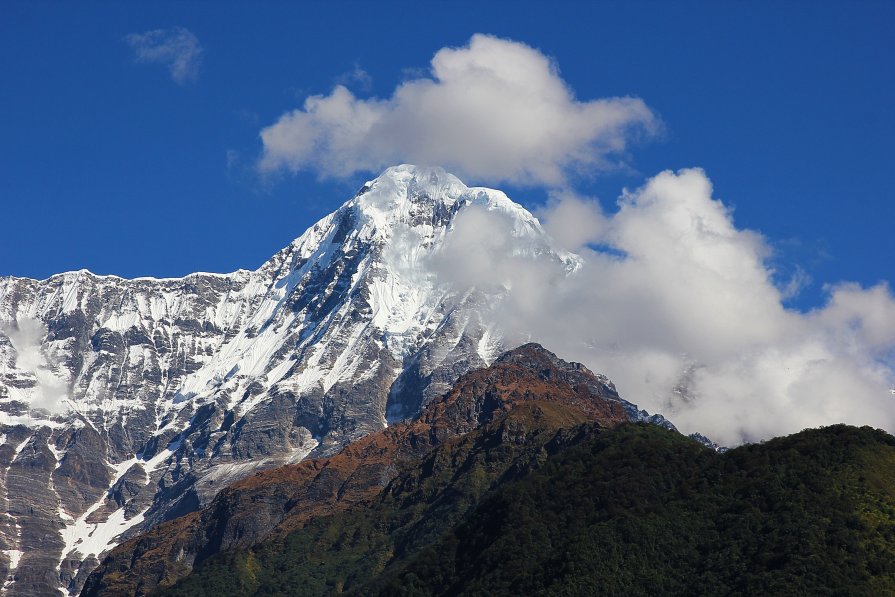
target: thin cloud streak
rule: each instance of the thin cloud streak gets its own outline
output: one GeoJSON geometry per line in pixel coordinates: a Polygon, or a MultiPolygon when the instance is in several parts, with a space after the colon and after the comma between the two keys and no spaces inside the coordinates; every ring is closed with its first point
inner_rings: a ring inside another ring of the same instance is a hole
{"type": "Polygon", "coordinates": [[[152,30],[142,33],[134,33],[126,36],[125,40],[134,52],[137,62],[145,63],[160,64],[167,67],[173,80],[180,85],[197,80],[203,54],[203,49],[197,37],[188,29],[181,27],[173,28],[152,30]]]}

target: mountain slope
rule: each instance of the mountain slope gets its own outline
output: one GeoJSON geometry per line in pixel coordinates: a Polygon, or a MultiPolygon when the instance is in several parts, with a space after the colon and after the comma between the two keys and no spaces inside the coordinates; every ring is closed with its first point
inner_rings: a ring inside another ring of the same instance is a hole
{"type": "Polygon", "coordinates": [[[152,594],[182,597],[197,595],[580,595],[589,594],[672,595],[889,595],[895,590],[895,438],[882,431],[842,426],[809,431],[719,454],[673,432],[656,426],[625,424],[609,429],[556,416],[558,411],[572,412],[567,406],[534,402],[511,408],[500,420],[438,448],[414,468],[405,469],[377,498],[312,521],[285,537],[266,541],[249,549],[234,549],[207,559],[175,587],[152,594]]]}
{"type": "Polygon", "coordinates": [[[465,374],[449,392],[429,404],[417,420],[400,423],[351,443],[336,456],[311,460],[255,474],[226,488],[202,511],[166,523],[115,548],[92,575],[84,592],[88,595],[131,595],[173,583],[207,558],[229,549],[250,547],[258,542],[284,536],[313,519],[375,498],[405,467],[412,466],[432,450],[483,428],[500,428],[502,433],[511,433],[505,418],[507,414],[537,405],[539,422],[553,431],[586,422],[607,427],[644,417],[633,405],[621,399],[610,382],[575,363],[567,363],[537,345],[529,344],[502,355],[491,367],[465,374]]]}
{"type": "Polygon", "coordinates": [[[349,442],[416,413],[430,400],[446,391],[462,373],[488,364],[502,349],[500,335],[482,315],[499,304],[501,288],[455,290],[440,281],[434,268],[456,215],[471,206],[505,216],[518,255],[548,255],[571,273],[579,264],[576,257],[554,249],[535,218],[498,191],[468,187],[438,168],[392,167],[256,270],[223,275],[198,273],[179,279],[124,279],[79,271],[40,280],[0,277],[0,501],[6,514],[0,518],[0,572],[7,573],[6,594],[50,595],[61,586],[76,591],[103,551],[126,536],[206,505],[221,487],[258,469],[334,453],[349,442]]]}

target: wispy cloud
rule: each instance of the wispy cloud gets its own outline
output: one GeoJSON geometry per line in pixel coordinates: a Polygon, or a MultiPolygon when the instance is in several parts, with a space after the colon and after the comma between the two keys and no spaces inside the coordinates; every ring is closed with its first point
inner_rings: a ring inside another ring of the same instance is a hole
{"type": "Polygon", "coordinates": [[[665,414],[686,432],[701,431],[724,444],[733,445],[838,422],[873,425],[895,433],[895,409],[889,389],[895,386],[895,297],[885,282],[868,288],[850,284],[829,285],[827,305],[807,313],[785,308],[790,285],[775,284],[771,248],[762,235],[736,227],[729,209],[712,195],[712,184],[700,169],[660,173],[639,190],[623,194],[616,214],[603,214],[598,206],[576,196],[559,196],[540,214],[561,245],[579,252],[585,263],[570,277],[560,265],[548,258],[522,259],[514,250],[513,224],[500,221],[501,213],[465,210],[458,215],[439,263],[452,265],[438,270],[446,282],[463,286],[493,287],[496,282],[506,289],[505,301],[487,317],[506,331],[509,346],[534,338],[564,357],[577,360],[612,377],[625,397],[649,410],[665,414]]]}
{"type": "Polygon", "coordinates": [[[0,334],[7,337],[15,353],[15,368],[33,378],[34,385],[30,390],[30,406],[36,409],[42,409],[55,414],[64,411],[67,406],[68,390],[66,382],[56,373],[56,369],[42,348],[42,343],[47,333],[46,325],[41,320],[26,318],[18,318],[14,326],[0,328],[0,334]]]}
{"type": "Polygon", "coordinates": [[[179,84],[184,84],[197,79],[202,59],[203,50],[197,37],[188,29],[181,27],[152,30],[142,33],[134,33],[126,36],[125,40],[135,53],[135,57],[138,62],[160,64],[167,67],[173,80],[179,84]]]}
{"type": "Polygon", "coordinates": [[[549,58],[532,47],[516,42],[477,33],[465,47],[440,49],[431,60],[431,77],[410,78],[397,87],[389,99],[359,99],[345,85],[337,85],[329,95],[308,96],[302,108],[283,114],[277,122],[261,130],[263,152],[259,165],[262,172],[314,170],[322,177],[343,177],[359,172],[376,171],[399,162],[443,165],[475,182],[511,182],[562,187],[570,170],[585,168],[592,171],[609,165],[624,152],[632,137],[658,130],[658,119],[642,100],[630,96],[578,101],[549,58]]]}
{"type": "Polygon", "coordinates": [[[336,77],[335,82],[339,85],[347,87],[355,87],[366,92],[370,90],[372,86],[372,76],[357,64],[355,64],[352,70],[336,77]]]}

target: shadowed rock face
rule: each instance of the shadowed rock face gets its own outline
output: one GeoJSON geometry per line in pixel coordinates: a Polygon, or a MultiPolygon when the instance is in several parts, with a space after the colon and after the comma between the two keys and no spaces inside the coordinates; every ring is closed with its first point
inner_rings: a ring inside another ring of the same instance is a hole
{"type": "Polygon", "coordinates": [[[8,595],[56,595],[60,587],[75,593],[102,553],[128,536],[207,505],[222,487],[252,472],[312,457],[331,455],[350,442],[418,413],[428,402],[444,394],[463,373],[486,366],[505,348],[486,314],[499,304],[500,292],[456,292],[442,284],[431,265],[458,213],[472,204],[507,217],[521,254],[548,255],[572,271],[578,259],[553,248],[533,216],[497,191],[468,187],[442,170],[403,166],[391,168],[256,270],[223,275],[198,273],[179,279],[124,279],[79,271],[40,280],[0,277],[0,503],[7,505],[0,517],[0,568],[8,595]]]}
{"type": "MultiPolygon", "coordinates": [[[[375,497],[402,471],[423,459],[431,450],[498,421],[521,408],[539,404],[537,417],[548,417],[551,428],[568,428],[586,421],[608,427],[637,418],[637,408],[621,399],[606,377],[595,375],[580,364],[565,362],[538,345],[528,344],[500,356],[492,366],[463,375],[450,391],[428,405],[417,420],[400,423],[352,442],[338,454],[256,473],[222,490],[206,509],[160,525],[143,535],[130,540],[113,550],[87,581],[83,595],[138,595],[172,583],[186,575],[197,563],[223,550],[248,547],[264,540],[279,537],[317,517],[375,497]]],[[[506,423],[501,428],[501,437],[510,442],[516,426],[506,423]]]]}

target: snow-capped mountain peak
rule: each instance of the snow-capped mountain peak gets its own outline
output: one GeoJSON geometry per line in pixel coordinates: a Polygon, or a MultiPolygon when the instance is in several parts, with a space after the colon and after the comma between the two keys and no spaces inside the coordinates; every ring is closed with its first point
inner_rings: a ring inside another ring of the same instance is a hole
{"type": "Polygon", "coordinates": [[[9,504],[10,520],[0,527],[0,541],[9,554],[24,552],[11,567],[18,579],[7,591],[40,594],[26,579],[45,578],[48,570],[58,570],[62,585],[75,589],[96,555],[120,540],[120,535],[202,506],[226,483],[257,469],[334,451],[350,441],[417,412],[427,401],[447,390],[462,373],[487,365],[504,349],[500,333],[483,314],[500,301],[501,293],[454,286],[439,275],[438,266],[464,213],[500,217],[518,254],[549,254],[574,269],[576,257],[556,250],[533,215],[498,191],[468,186],[442,169],[404,165],[390,168],[254,271],[241,270],[228,274],[197,273],[178,279],[125,279],[79,271],[40,280],[0,277],[0,434],[0,475],[9,504]],[[39,549],[33,537],[60,537],[39,549]],[[19,467],[28,467],[28,475],[14,474],[19,467]]]}

